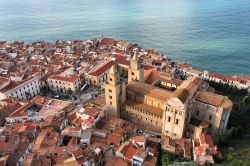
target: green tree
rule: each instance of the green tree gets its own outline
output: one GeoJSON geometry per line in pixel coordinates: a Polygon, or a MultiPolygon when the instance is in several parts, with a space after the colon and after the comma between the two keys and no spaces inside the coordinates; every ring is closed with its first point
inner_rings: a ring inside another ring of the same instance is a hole
{"type": "Polygon", "coordinates": [[[163,151],[162,153],[161,164],[164,166],[165,166],[169,165],[173,163],[178,159],[178,155],[176,155],[166,151],[163,151]]]}

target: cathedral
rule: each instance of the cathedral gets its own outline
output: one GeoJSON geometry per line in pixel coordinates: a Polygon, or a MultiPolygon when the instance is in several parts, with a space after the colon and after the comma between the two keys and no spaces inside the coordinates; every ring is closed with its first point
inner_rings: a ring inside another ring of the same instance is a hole
{"type": "Polygon", "coordinates": [[[227,125],[232,107],[232,103],[226,96],[222,96],[215,93],[208,83],[196,77],[191,77],[184,81],[173,78],[168,76],[164,73],[160,73],[157,79],[153,84],[144,83],[144,69],[137,54],[136,54],[131,58],[129,67],[127,68],[117,65],[112,66],[108,73],[107,80],[105,87],[105,92],[106,110],[109,115],[125,119],[130,121],[145,129],[177,139],[185,137],[188,138],[195,138],[202,133],[207,133],[213,136],[219,134],[221,134],[226,131],[227,125]],[[127,76],[124,77],[124,73],[120,73],[126,69],[127,76]]]}

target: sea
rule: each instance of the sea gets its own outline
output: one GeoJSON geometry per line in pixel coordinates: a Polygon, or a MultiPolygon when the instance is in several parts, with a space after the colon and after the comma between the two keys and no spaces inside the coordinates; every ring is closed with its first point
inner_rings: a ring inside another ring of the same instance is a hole
{"type": "Polygon", "coordinates": [[[56,40],[87,39],[99,38],[103,36],[110,37],[121,40],[127,40],[131,42],[139,44],[146,49],[155,49],[165,54],[174,61],[190,64],[193,68],[201,71],[206,70],[216,73],[227,75],[250,75],[250,0],[0,0],[0,41],[11,41],[20,40],[28,42],[42,40],[52,42],[56,40]]]}

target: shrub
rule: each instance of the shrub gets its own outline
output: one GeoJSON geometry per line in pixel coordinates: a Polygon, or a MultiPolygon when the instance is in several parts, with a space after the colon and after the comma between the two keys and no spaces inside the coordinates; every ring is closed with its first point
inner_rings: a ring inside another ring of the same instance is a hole
{"type": "Polygon", "coordinates": [[[241,126],[237,127],[233,127],[228,130],[223,134],[219,136],[214,137],[214,143],[219,146],[227,146],[229,143],[230,139],[234,138],[238,138],[242,137],[243,133],[243,130],[241,126]]]}

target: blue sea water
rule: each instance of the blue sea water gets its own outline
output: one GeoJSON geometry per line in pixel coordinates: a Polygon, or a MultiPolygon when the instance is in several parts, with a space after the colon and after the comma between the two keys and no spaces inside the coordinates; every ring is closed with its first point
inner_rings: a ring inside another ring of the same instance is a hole
{"type": "Polygon", "coordinates": [[[243,74],[250,75],[250,0],[0,0],[0,40],[14,41],[15,40],[23,40],[29,42],[39,40],[54,41],[58,39],[83,39],[99,37],[103,34],[119,39],[123,39],[138,43],[147,49],[153,48],[165,53],[171,58],[177,61],[190,63],[196,69],[209,71],[228,75],[243,74]]]}

